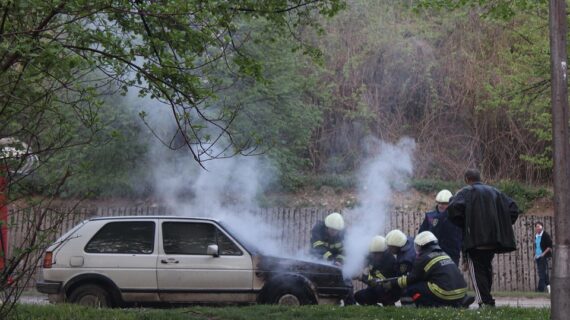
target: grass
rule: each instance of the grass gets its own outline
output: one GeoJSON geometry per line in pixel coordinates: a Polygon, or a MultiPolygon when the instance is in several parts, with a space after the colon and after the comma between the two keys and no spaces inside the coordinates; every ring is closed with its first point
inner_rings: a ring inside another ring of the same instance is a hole
{"type": "Polygon", "coordinates": [[[500,307],[493,309],[470,310],[456,309],[424,309],[388,307],[390,308],[352,306],[348,307],[328,306],[315,306],[289,307],[261,305],[238,307],[234,306],[222,307],[192,307],[165,309],[94,309],[65,304],[61,305],[19,305],[7,320],[21,319],[56,320],[72,319],[83,320],[93,319],[138,320],[154,319],[159,320],[227,320],[270,319],[274,320],[287,319],[356,319],[403,319],[407,320],[418,319],[506,319],[550,319],[550,309],[500,307]]]}

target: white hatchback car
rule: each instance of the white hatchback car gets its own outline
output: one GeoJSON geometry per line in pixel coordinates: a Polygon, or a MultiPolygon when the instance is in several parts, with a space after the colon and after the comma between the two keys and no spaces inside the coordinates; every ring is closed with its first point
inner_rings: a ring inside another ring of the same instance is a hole
{"type": "Polygon", "coordinates": [[[37,284],[37,290],[48,295],[51,302],[71,302],[85,305],[108,307],[135,304],[178,303],[265,303],[295,305],[323,303],[336,303],[347,296],[352,289],[351,281],[344,281],[340,268],[330,265],[263,255],[253,247],[236,239],[219,220],[167,216],[95,217],[81,223],[64,235],[48,248],[44,256],[42,278],[37,284]]]}

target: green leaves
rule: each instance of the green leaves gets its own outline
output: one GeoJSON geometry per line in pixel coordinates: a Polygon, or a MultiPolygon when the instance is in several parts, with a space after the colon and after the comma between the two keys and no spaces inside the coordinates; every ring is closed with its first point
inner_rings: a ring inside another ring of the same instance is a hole
{"type": "MultiPolygon", "coordinates": [[[[113,166],[107,159],[131,162],[144,145],[126,145],[123,139],[134,140],[135,131],[130,125],[137,118],[122,112],[123,104],[108,105],[107,95],[117,92],[126,94],[128,90],[135,90],[140,98],[155,100],[156,106],[171,113],[174,125],[185,131],[178,137],[187,140],[182,145],[193,146],[197,161],[207,160],[212,154],[200,149],[200,142],[235,141],[234,152],[240,153],[261,143],[266,150],[274,139],[269,129],[274,123],[249,124],[237,118],[242,110],[268,110],[247,96],[229,97],[227,88],[237,83],[250,90],[267,93],[253,96],[261,97],[276,93],[270,57],[256,51],[254,47],[273,42],[292,43],[294,26],[315,26],[319,15],[331,16],[344,7],[342,0],[304,1],[211,0],[131,1],[32,1],[3,2],[0,6],[3,15],[0,19],[0,137],[15,136],[27,142],[39,154],[45,169],[40,168],[36,183],[37,187],[58,185],[54,181],[71,171],[71,190],[97,189],[105,177],[125,177],[117,172],[130,166],[113,166]],[[102,163],[118,170],[104,173],[102,163]],[[119,122],[112,125],[108,122],[114,116],[120,117],[119,122]],[[97,172],[98,178],[84,174],[97,172]]],[[[277,114],[291,116],[304,109],[289,110],[284,106],[277,114]]],[[[141,112],[138,117],[146,122],[152,115],[141,112]]],[[[311,131],[302,131],[305,142],[311,131]]],[[[284,129],[285,117],[276,128],[284,129]]],[[[287,97],[295,97],[291,92],[286,92],[287,97]]],[[[296,102],[285,105],[303,106],[296,102]]],[[[295,63],[288,61],[289,68],[295,63]]],[[[287,141],[298,141],[293,137],[287,141]]]]}

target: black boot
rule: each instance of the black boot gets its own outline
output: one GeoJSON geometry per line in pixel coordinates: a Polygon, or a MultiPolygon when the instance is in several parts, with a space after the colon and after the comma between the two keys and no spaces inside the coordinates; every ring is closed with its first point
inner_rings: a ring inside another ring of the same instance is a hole
{"type": "Polygon", "coordinates": [[[465,295],[461,302],[461,306],[464,308],[469,308],[470,305],[475,301],[475,297],[467,295],[465,295]]]}

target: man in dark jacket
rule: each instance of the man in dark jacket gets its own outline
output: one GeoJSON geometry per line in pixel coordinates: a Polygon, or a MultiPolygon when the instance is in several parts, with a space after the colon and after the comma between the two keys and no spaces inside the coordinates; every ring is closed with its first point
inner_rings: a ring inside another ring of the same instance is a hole
{"type": "Polygon", "coordinates": [[[550,289],[548,269],[548,261],[552,254],[552,241],[550,236],[544,229],[543,222],[535,222],[535,241],[534,245],[535,249],[535,259],[537,267],[537,271],[539,276],[539,280],[538,285],[536,290],[543,293],[546,289],[550,293],[550,289]]]}
{"type": "Polygon", "coordinates": [[[456,307],[468,307],[475,299],[466,295],[467,291],[467,285],[458,267],[444,251],[439,247],[437,238],[430,231],[424,231],[416,236],[414,241],[415,245],[415,249],[418,255],[414,263],[414,266],[410,274],[401,276],[396,279],[391,280],[391,285],[396,285],[405,290],[404,296],[411,296],[417,307],[443,307],[447,306],[456,307]]]}
{"type": "Polygon", "coordinates": [[[316,257],[332,263],[339,266],[343,264],[344,260],[343,252],[344,250],[343,242],[344,238],[344,220],[339,213],[331,213],[326,217],[324,221],[319,221],[313,228],[311,232],[311,254],[316,257]]]}
{"type": "Polygon", "coordinates": [[[463,250],[469,269],[469,274],[475,289],[477,302],[481,305],[494,306],[495,302],[491,294],[493,274],[492,263],[495,253],[504,253],[516,250],[516,244],[512,225],[518,217],[519,209],[514,201],[494,187],[482,183],[479,171],[475,169],[470,169],[465,172],[465,181],[468,185],[459,191],[451,200],[448,209],[449,219],[463,230],[463,250]]]}
{"type": "Polygon", "coordinates": [[[355,300],[361,305],[376,305],[380,303],[384,306],[393,306],[399,299],[401,291],[397,288],[392,288],[386,291],[380,283],[383,280],[397,276],[396,269],[396,261],[393,255],[387,249],[385,238],[381,236],[375,236],[372,240],[369,246],[369,255],[368,257],[369,265],[366,272],[361,277],[361,281],[368,285],[368,287],[355,293],[355,300]]]}
{"type": "Polygon", "coordinates": [[[430,231],[435,235],[442,250],[449,255],[456,265],[459,265],[462,237],[462,230],[448,219],[447,207],[452,194],[449,190],[443,189],[436,196],[436,206],[435,210],[426,213],[423,221],[419,228],[418,233],[425,231],[430,231]]]}

